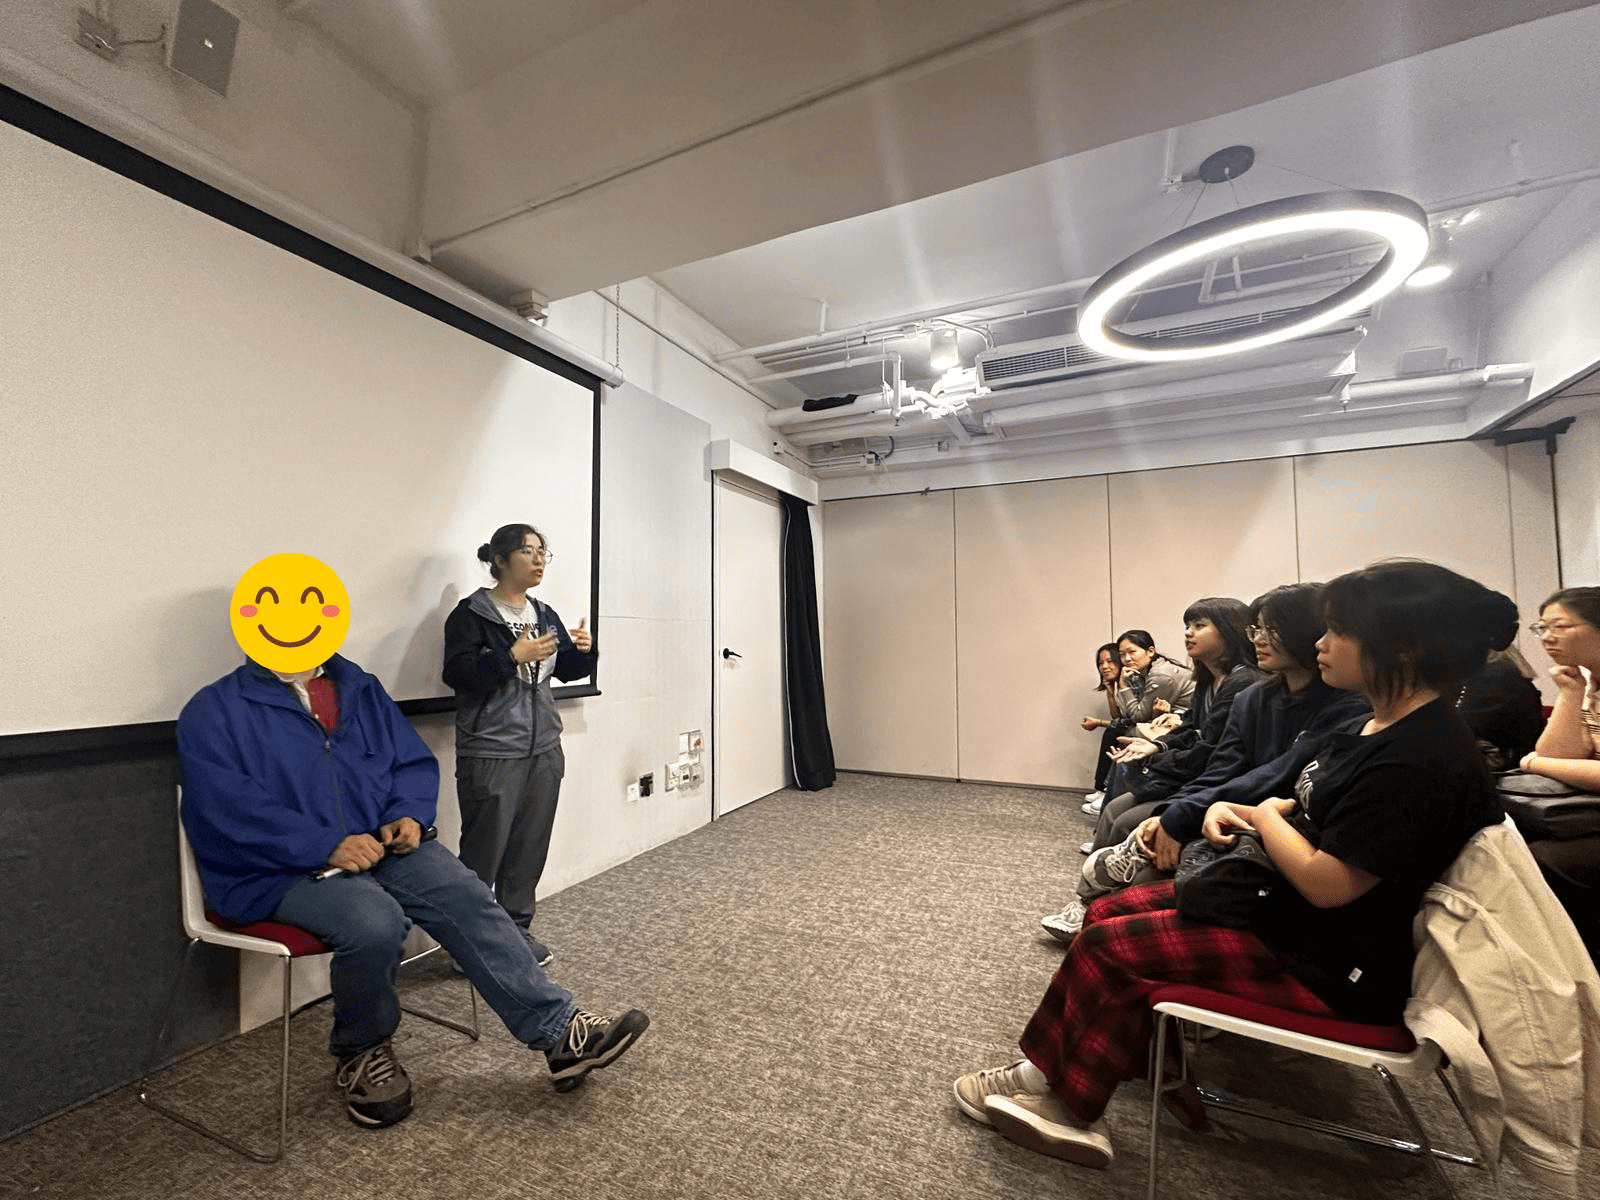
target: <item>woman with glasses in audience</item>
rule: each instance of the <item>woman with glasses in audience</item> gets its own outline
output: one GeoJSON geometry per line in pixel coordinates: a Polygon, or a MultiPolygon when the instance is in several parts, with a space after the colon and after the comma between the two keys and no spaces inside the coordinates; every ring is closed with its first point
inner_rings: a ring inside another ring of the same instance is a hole
{"type": "MultiPolygon", "coordinates": [[[[1550,676],[1557,688],[1557,701],[1535,748],[1521,760],[1523,771],[1552,778],[1580,791],[1600,793],[1600,586],[1559,590],[1542,605],[1539,620],[1530,626],[1552,661],[1550,676]]],[[[1600,836],[1537,840],[1529,845],[1548,882],[1576,924],[1592,958],[1600,963],[1600,836]]]]}
{"type": "Polygon", "coordinates": [[[1200,836],[1201,821],[1212,804],[1223,800],[1249,805],[1289,790],[1323,734],[1367,710],[1361,695],[1328,686],[1317,674],[1315,644],[1324,632],[1321,583],[1305,582],[1275,587],[1252,602],[1244,632],[1253,645],[1256,665],[1268,677],[1242,690],[1232,701],[1219,739],[1198,777],[1155,798],[1117,804],[1101,816],[1075,896],[1061,912],[1042,918],[1040,924],[1054,939],[1068,944],[1081,929],[1088,904],[1098,896],[1174,870],[1183,843],[1200,836]]]}
{"type": "Polygon", "coordinates": [[[1191,983],[1309,1015],[1378,1023],[1397,1023],[1410,993],[1412,923],[1425,890],[1453,862],[1472,835],[1503,815],[1475,742],[1454,709],[1455,691],[1515,625],[1516,609],[1507,598],[1434,563],[1390,560],[1340,577],[1324,589],[1325,632],[1317,643],[1318,668],[1328,685],[1365,693],[1373,712],[1330,734],[1296,781],[1293,797],[1271,797],[1254,806],[1217,804],[1207,819],[1221,837],[1252,829],[1284,878],[1245,930],[1197,923],[1178,916],[1172,882],[1134,887],[1096,901],[1021,1039],[1022,1061],[960,1077],[953,1087],[961,1111],[1028,1149],[1083,1165],[1108,1167],[1113,1153],[1102,1113],[1120,1082],[1136,1077],[1147,1061],[1152,1022],[1148,996],[1165,983],[1191,983]]]}
{"type": "Polygon", "coordinates": [[[570,634],[554,609],[527,594],[539,585],[553,556],[542,533],[529,524],[503,525],[476,553],[495,582],[462,599],[446,620],[443,679],[456,693],[456,784],[462,823],[459,857],[490,886],[514,921],[528,931],[541,966],[551,959],[550,950],[531,936],[535,892],[546,861],[565,763],[560,741],[562,725],[551,691],[552,676],[567,682],[594,674],[595,650],[584,618],[570,634]]]}

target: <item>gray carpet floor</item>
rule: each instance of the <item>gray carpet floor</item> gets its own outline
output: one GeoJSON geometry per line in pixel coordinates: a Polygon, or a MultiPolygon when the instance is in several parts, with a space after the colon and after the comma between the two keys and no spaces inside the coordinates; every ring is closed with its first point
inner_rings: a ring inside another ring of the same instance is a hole
{"type": "MultiPolygon", "coordinates": [[[[1065,902],[1089,822],[1070,793],[846,774],[825,793],[781,792],[540,903],[536,932],[557,951],[552,974],[598,1012],[636,1004],[652,1014],[652,1029],[632,1052],[567,1096],[553,1092],[541,1058],[512,1041],[490,1012],[480,1043],[408,1016],[396,1044],[417,1091],[414,1115],[390,1130],[362,1131],[346,1120],[331,1083],[326,1004],[295,1017],[289,1153],[283,1164],[256,1166],[145,1109],[128,1089],[72,1111],[0,1146],[0,1193],[7,1197],[470,1197],[474,1200],[690,1197],[1118,1198],[1144,1196],[1148,1101],[1143,1084],[1124,1084],[1108,1112],[1117,1158],[1108,1172],[1080,1169],[1019,1148],[960,1114],[949,1091],[956,1074],[1016,1059],[1015,1041],[1061,956],[1036,921],[1065,902]]],[[[1166,1197],[1407,1197],[1439,1194],[1417,1160],[1241,1117],[1223,1117],[1203,1136],[1164,1120],[1162,1178],[1166,1197]]],[[[1339,1067],[1268,1052],[1223,1036],[1206,1044],[1200,1074],[1237,1094],[1264,1095],[1334,1120],[1398,1125],[1375,1081],[1339,1067]]],[[[195,1054],[157,1079],[162,1096],[263,1142],[271,1126],[277,1030],[272,1026],[195,1054]]],[[[407,1002],[464,1017],[467,985],[432,959],[408,970],[407,1002]]],[[[1432,1081],[1408,1089],[1442,1143],[1466,1150],[1466,1134],[1432,1081]]],[[[1458,1196],[1496,1195],[1484,1173],[1448,1166],[1458,1196]]],[[[1518,1200],[1545,1194],[1508,1169],[1499,1194],[1518,1200]]],[[[1581,1196],[1600,1200],[1590,1157],[1581,1196]]]]}

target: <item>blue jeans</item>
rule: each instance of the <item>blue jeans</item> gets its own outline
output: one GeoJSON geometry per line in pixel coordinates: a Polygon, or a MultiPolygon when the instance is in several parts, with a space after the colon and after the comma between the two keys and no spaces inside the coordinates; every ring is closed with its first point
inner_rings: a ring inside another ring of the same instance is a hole
{"type": "Polygon", "coordinates": [[[401,1013],[394,983],[404,940],[414,922],[444,946],[514,1037],[538,1051],[556,1046],[577,1008],[570,992],[553,982],[538,964],[526,933],[514,924],[483,882],[446,848],[430,840],[408,855],[388,855],[366,873],[297,881],[274,912],[273,919],[303,928],[323,940],[333,951],[331,974],[334,1014],[329,1052],[343,1060],[383,1041],[398,1029],[401,1013]]]}

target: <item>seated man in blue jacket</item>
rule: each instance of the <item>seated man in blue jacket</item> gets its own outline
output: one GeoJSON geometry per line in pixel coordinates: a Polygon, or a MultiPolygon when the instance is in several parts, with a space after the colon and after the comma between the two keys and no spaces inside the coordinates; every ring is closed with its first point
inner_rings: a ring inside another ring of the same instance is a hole
{"type": "MultiPolygon", "coordinates": [[[[228,921],[242,924],[270,918],[305,929],[330,945],[334,1011],[330,1045],[351,1120],[371,1129],[394,1124],[411,1112],[411,1085],[389,1042],[401,1019],[394,981],[405,937],[414,922],[442,943],[515,1038],[545,1055],[557,1091],[571,1090],[590,1070],[611,1064],[643,1034],[650,1020],[638,1009],[608,1018],[586,1012],[537,964],[532,944],[479,878],[439,842],[422,837],[434,821],[440,773],[436,759],[375,677],[334,653],[343,630],[318,652],[279,655],[275,648],[300,638],[275,640],[265,617],[258,626],[267,644],[235,620],[235,634],[252,659],[192,697],[176,726],[184,789],[182,815],[211,909],[228,921]],[[272,659],[271,671],[255,657],[272,659]]],[[[300,602],[343,587],[328,568],[291,563],[278,587],[253,588],[253,573],[269,562],[307,558],[281,554],[250,569],[234,593],[234,612],[266,610],[276,633],[298,633],[293,603],[301,581],[292,571],[320,568],[332,579],[321,588],[307,586],[300,602]]],[[[326,606],[348,619],[348,598],[326,606]]]]}

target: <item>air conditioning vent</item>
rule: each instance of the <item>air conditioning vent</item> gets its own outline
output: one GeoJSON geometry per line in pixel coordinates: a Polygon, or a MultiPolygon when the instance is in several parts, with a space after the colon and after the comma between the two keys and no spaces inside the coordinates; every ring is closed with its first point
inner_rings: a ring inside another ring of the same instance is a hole
{"type": "MultiPolygon", "coordinates": [[[[998,347],[978,354],[976,362],[980,384],[991,390],[1057,380],[1104,370],[1129,368],[1132,363],[1106,356],[1089,349],[1073,334],[1055,338],[998,347]]],[[[1249,312],[1240,312],[1203,321],[1158,326],[1148,329],[1137,322],[1129,324],[1130,331],[1157,338],[1178,338],[1236,331],[1293,314],[1305,306],[1299,304],[1280,308],[1249,312]]],[[[1345,319],[1353,324],[1372,316],[1369,306],[1345,319]]]]}
{"type": "Polygon", "coordinates": [[[1024,377],[1030,382],[1042,378],[1056,378],[1069,369],[1110,363],[1114,361],[1073,339],[1026,353],[1009,353],[1003,349],[993,351],[994,357],[979,356],[980,376],[985,384],[991,388],[1004,385],[1006,381],[1024,377]]]}

